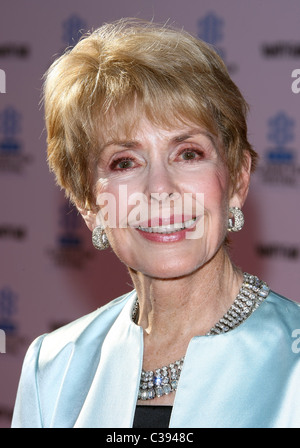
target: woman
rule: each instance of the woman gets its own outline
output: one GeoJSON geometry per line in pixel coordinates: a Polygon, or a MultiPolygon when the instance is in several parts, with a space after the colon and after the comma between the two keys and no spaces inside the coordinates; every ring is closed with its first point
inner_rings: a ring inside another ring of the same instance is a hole
{"type": "Polygon", "coordinates": [[[116,23],[102,26],[57,60],[48,71],[45,84],[45,102],[49,163],[59,183],[79,210],[91,231],[94,245],[100,250],[110,246],[129,271],[136,290],[113,301],[91,314],[35,341],[29,350],[24,363],[13,420],[13,427],[296,427],[300,420],[300,357],[292,347],[294,330],[300,327],[300,306],[276,294],[255,276],[244,274],[233,264],[227,250],[227,231],[240,231],[244,222],[242,210],[248,191],[250,174],[255,167],[256,155],[248,141],[245,117],[247,106],[240,92],[230,78],[222,61],[209,46],[182,31],[133,20],[121,20],[116,23]]]}

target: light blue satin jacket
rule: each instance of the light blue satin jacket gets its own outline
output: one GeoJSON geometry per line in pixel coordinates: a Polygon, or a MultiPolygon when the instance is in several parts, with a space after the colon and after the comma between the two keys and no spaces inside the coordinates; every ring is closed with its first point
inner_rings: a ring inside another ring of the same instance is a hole
{"type": "MultiPolygon", "coordinates": [[[[238,327],[226,334],[194,337],[189,344],[171,416],[170,428],[300,428],[300,305],[270,291],[269,296],[253,314],[238,327]]],[[[32,343],[25,358],[15,405],[12,427],[77,427],[132,428],[142,366],[143,344],[142,328],[132,322],[131,314],[136,295],[134,291],[113,301],[94,312],[52,333],[40,337],[32,343]]]]}

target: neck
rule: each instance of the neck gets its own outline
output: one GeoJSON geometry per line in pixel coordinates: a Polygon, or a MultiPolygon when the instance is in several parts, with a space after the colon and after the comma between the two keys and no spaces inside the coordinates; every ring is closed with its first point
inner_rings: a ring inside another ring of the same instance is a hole
{"type": "Polygon", "coordinates": [[[150,337],[153,343],[163,337],[167,344],[176,342],[179,338],[187,343],[192,336],[204,334],[221,318],[234,301],[242,282],[242,273],[233,266],[225,249],[221,248],[210,262],[190,274],[180,278],[162,279],[154,278],[135,272],[131,272],[132,277],[139,300],[139,314],[138,323],[144,330],[146,336],[150,337]]]}

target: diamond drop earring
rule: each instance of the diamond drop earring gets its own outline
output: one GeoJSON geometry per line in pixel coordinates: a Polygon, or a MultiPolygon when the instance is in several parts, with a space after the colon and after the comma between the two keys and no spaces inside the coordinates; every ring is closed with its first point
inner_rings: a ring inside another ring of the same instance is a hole
{"type": "Polygon", "coordinates": [[[238,232],[239,231],[243,228],[245,220],[244,219],[244,215],[241,209],[237,207],[229,207],[229,212],[234,216],[229,218],[228,223],[228,231],[234,232],[238,232]]]}
{"type": "Polygon", "coordinates": [[[95,248],[99,250],[103,250],[109,247],[109,242],[106,234],[104,229],[100,224],[93,229],[92,236],[92,242],[95,248]]]}

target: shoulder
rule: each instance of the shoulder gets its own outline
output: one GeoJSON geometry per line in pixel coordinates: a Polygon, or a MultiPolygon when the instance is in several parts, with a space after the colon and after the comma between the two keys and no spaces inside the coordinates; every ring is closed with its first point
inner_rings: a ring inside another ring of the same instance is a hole
{"type": "Polygon", "coordinates": [[[69,408],[66,414],[70,420],[74,419],[79,405],[83,405],[80,400],[84,400],[92,383],[101,355],[103,344],[108,334],[118,320],[125,306],[136,293],[132,292],[124,295],[110,302],[106,305],[89,314],[82,317],[50,333],[38,337],[30,346],[24,359],[15,408],[13,422],[13,427],[34,427],[51,426],[56,412],[57,403],[61,400],[67,407],[69,402],[65,398],[71,396],[74,390],[80,390],[79,397],[73,407],[69,408]]]}
{"type": "Polygon", "coordinates": [[[292,300],[280,294],[279,294],[272,290],[270,290],[270,292],[268,296],[268,302],[277,309],[281,312],[288,315],[288,314],[292,313],[292,314],[296,313],[297,316],[300,316],[300,303],[292,300]]]}
{"type": "Polygon", "coordinates": [[[88,346],[95,346],[99,347],[130,297],[133,293],[132,292],[123,295],[113,300],[96,310],[52,332],[39,337],[33,344],[39,352],[39,363],[41,368],[44,361],[48,362],[57,357],[61,353],[74,352],[75,347],[83,350],[88,346]]]}
{"type": "Polygon", "coordinates": [[[296,328],[300,328],[300,303],[296,302],[285,297],[271,290],[267,298],[264,302],[263,306],[270,319],[276,321],[280,321],[284,327],[288,330],[292,330],[296,328]]]}

